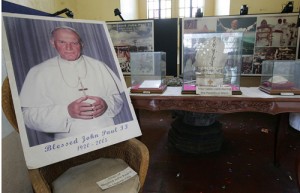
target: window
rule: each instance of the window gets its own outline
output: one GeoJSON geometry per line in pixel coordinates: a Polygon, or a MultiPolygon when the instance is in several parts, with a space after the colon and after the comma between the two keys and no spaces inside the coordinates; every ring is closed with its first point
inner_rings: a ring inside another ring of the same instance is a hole
{"type": "Polygon", "coordinates": [[[203,13],[204,4],[204,0],[179,0],[179,17],[194,17],[196,13],[198,8],[200,8],[203,13]]]}
{"type": "Polygon", "coordinates": [[[148,18],[155,19],[171,18],[171,0],[147,0],[148,12],[148,18]]]}

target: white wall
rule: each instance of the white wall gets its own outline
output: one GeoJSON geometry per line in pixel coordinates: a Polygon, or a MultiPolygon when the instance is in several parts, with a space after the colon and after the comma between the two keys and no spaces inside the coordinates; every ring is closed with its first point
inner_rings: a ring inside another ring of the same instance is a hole
{"type": "MultiPolygon", "coordinates": [[[[248,14],[252,14],[269,13],[281,13],[282,9],[287,3],[290,0],[272,0],[274,1],[268,0],[229,0],[231,1],[230,6],[230,15],[239,15],[240,13],[240,9],[243,4],[245,4],[249,6],[248,14]]],[[[299,10],[299,4],[300,0],[294,0],[294,12],[298,12],[299,10]]]]}
{"type": "Polygon", "coordinates": [[[120,7],[121,15],[124,19],[125,20],[134,20],[138,19],[138,0],[120,0],[120,7]]]}
{"type": "Polygon", "coordinates": [[[218,16],[225,15],[229,15],[230,4],[230,0],[215,0],[215,15],[218,16]]]}

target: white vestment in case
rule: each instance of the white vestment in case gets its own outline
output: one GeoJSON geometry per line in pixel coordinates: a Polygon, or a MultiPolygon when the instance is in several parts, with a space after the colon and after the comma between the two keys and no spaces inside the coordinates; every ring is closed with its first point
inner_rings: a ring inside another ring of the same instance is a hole
{"type": "Polygon", "coordinates": [[[20,95],[22,109],[25,123],[28,128],[44,132],[55,134],[55,139],[59,139],[76,135],[82,133],[84,133],[114,125],[113,117],[117,115],[121,110],[123,105],[123,101],[120,95],[121,91],[119,85],[119,80],[113,72],[103,63],[87,56],[82,56],[76,61],[66,61],[58,56],[48,60],[30,69],[24,82],[20,95]],[[75,100],[86,95],[91,96],[98,96],[105,100],[108,106],[106,112],[102,115],[96,118],[88,120],[78,119],[71,118],[68,112],[68,105],[75,100]],[[84,91],[79,91],[83,86],[88,89],[84,91]],[[82,86],[78,79],[81,78],[82,86]]]}

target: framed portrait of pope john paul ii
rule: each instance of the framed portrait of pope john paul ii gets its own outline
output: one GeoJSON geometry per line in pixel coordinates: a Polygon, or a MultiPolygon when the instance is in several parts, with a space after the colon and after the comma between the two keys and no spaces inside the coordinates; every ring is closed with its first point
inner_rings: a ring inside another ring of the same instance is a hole
{"type": "Polygon", "coordinates": [[[62,18],[2,13],[2,38],[3,54],[13,98],[14,106],[27,167],[33,169],[47,165],[136,137],[141,135],[140,129],[120,67],[105,22],[62,18]]]}

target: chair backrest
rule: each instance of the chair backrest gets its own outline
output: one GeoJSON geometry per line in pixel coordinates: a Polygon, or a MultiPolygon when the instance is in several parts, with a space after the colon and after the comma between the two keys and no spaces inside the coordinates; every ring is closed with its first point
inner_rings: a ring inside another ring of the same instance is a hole
{"type": "Polygon", "coordinates": [[[2,106],[3,112],[5,115],[10,124],[12,125],[17,132],[19,132],[18,125],[17,126],[17,121],[14,108],[12,96],[10,87],[8,78],[7,76],[3,82],[2,87],[2,106]]]}

